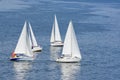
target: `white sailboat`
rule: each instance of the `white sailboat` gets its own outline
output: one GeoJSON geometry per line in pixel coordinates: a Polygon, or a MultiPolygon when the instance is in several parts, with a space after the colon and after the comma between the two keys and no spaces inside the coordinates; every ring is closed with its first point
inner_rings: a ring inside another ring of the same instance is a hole
{"type": "Polygon", "coordinates": [[[75,33],[73,28],[72,21],[70,21],[66,35],[64,43],[63,51],[62,52],[62,56],[55,61],[59,62],[79,62],[81,60],[81,56],[78,44],[75,33]]]}
{"type": "Polygon", "coordinates": [[[60,33],[57,20],[56,16],[55,14],[55,18],[52,29],[50,43],[51,41],[51,46],[63,46],[63,43],[62,42],[60,33]]]}
{"type": "Polygon", "coordinates": [[[33,52],[37,52],[42,51],[42,47],[40,47],[40,44],[39,46],[37,42],[34,34],[30,23],[29,24],[30,34],[29,38],[30,36],[30,41],[31,47],[33,52]]]}
{"type": "Polygon", "coordinates": [[[10,60],[33,60],[34,58],[33,52],[32,52],[29,39],[29,35],[27,29],[27,24],[26,21],[24,25],[20,36],[16,47],[14,51],[11,56],[10,60]]]}

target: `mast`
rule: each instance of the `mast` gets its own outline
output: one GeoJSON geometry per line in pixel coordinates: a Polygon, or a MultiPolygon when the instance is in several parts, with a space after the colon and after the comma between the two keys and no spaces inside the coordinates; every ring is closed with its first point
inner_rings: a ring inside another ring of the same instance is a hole
{"type": "Polygon", "coordinates": [[[72,26],[70,26],[71,30],[71,58],[72,56],[72,26]]]}
{"type": "Polygon", "coordinates": [[[36,39],[31,26],[30,21],[29,23],[30,34],[31,38],[32,46],[38,46],[36,39]]]}
{"type": "Polygon", "coordinates": [[[73,26],[72,21],[70,21],[70,23],[72,30],[71,28],[72,32],[71,30],[72,42],[72,57],[77,57],[81,59],[81,55],[80,51],[76,37],[73,26]]]}
{"type": "Polygon", "coordinates": [[[55,33],[54,24],[53,22],[53,26],[52,29],[50,42],[54,42],[55,40],[55,33]]]}
{"type": "Polygon", "coordinates": [[[59,29],[58,23],[56,15],[55,14],[55,19],[54,23],[55,33],[54,32],[55,36],[55,41],[58,41],[62,42],[59,29]]]}
{"type": "Polygon", "coordinates": [[[32,57],[33,55],[33,54],[30,43],[29,36],[30,35],[28,30],[28,26],[27,28],[27,32],[26,39],[26,43],[27,47],[26,45],[27,50],[26,48],[27,52],[26,50],[27,57],[28,56],[32,57]]]}

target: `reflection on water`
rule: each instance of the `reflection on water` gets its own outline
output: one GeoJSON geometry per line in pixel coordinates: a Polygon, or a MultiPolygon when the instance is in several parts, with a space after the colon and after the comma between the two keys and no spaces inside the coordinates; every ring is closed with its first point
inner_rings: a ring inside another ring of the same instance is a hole
{"type": "Polygon", "coordinates": [[[25,80],[25,77],[31,67],[31,63],[26,61],[24,62],[14,62],[14,67],[16,75],[15,76],[16,80],[25,80]]]}
{"type": "Polygon", "coordinates": [[[79,75],[80,69],[80,63],[61,63],[61,71],[62,75],[61,76],[61,80],[76,80],[77,72],[79,75]]]}
{"type": "Polygon", "coordinates": [[[50,59],[52,60],[56,60],[59,56],[60,51],[61,52],[62,47],[50,47],[50,59]]]}

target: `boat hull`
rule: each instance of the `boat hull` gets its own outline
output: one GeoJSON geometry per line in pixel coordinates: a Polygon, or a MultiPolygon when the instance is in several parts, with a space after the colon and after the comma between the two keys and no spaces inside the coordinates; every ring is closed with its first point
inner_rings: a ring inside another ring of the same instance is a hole
{"type": "Polygon", "coordinates": [[[33,60],[33,58],[10,58],[11,61],[24,61],[29,60],[33,60]]]}
{"type": "Polygon", "coordinates": [[[9,59],[12,61],[21,61],[30,60],[34,60],[34,57],[24,56],[17,56],[19,57],[11,58],[9,59]]]}
{"type": "Polygon", "coordinates": [[[62,47],[64,44],[61,42],[53,42],[52,41],[51,46],[58,47],[62,47]]]}
{"type": "Polygon", "coordinates": [[[42,48],[38,46],[34,47],[33,47],[32,51],[35,52],[41,52],[42,50],[42,48]]]}
{"type": "Polygon", "coordinates": [[[10,58],[11,61],[19,61],[19,58],[10,58]]]}
{"type": "Polygon", "coordinates": [[[69,63],[75,63],[80,62],[80,58],[74,57],[75,58],[69,57],[61,57],[57,59],[56,62],[69,63]]]}

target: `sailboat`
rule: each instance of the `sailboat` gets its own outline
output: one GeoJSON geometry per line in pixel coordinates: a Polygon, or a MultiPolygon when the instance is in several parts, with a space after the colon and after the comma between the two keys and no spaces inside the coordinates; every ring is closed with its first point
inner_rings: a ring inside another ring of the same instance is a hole
{"type": "Polygon", "coordinates": [[[63,42],[62,42],[60,33],[57,20],[56,15],[55,14],[55,17],[52,29],[50,42],[51,44],[51,46],[63,46],[63,42]]]}
{"type": "Polygon", "coordinates": [[[80,51],[78,45],[78,44],[74,30],[73,26],[72,21],[70,21],[67,31],[64,43],[63,51],[62,52],[62,56],[55,61],[60,62],[79,62],[81,60],[81,56],[80,51]]]}
{"type": "Polygon", "coordinates": [[[10,58],[10,60],[14,61],[21,60],[33,60],[34,58],[33,52],[32,52],[30,44],[28,31],[27,28],[27,24],[26,21],[23,27],[22,31],[17,44],[15,49],[10,58]]]}
{"type": "Polygon", "coordinates": [[[42,51],[42,47],[40,47],[40,44],[39,46],[37,42],[34,34],[30,23],[29,24],[29,28],[30,34],[29,38],[30,40],[30,44],[33,52],[37,52],[42,51]]]}

